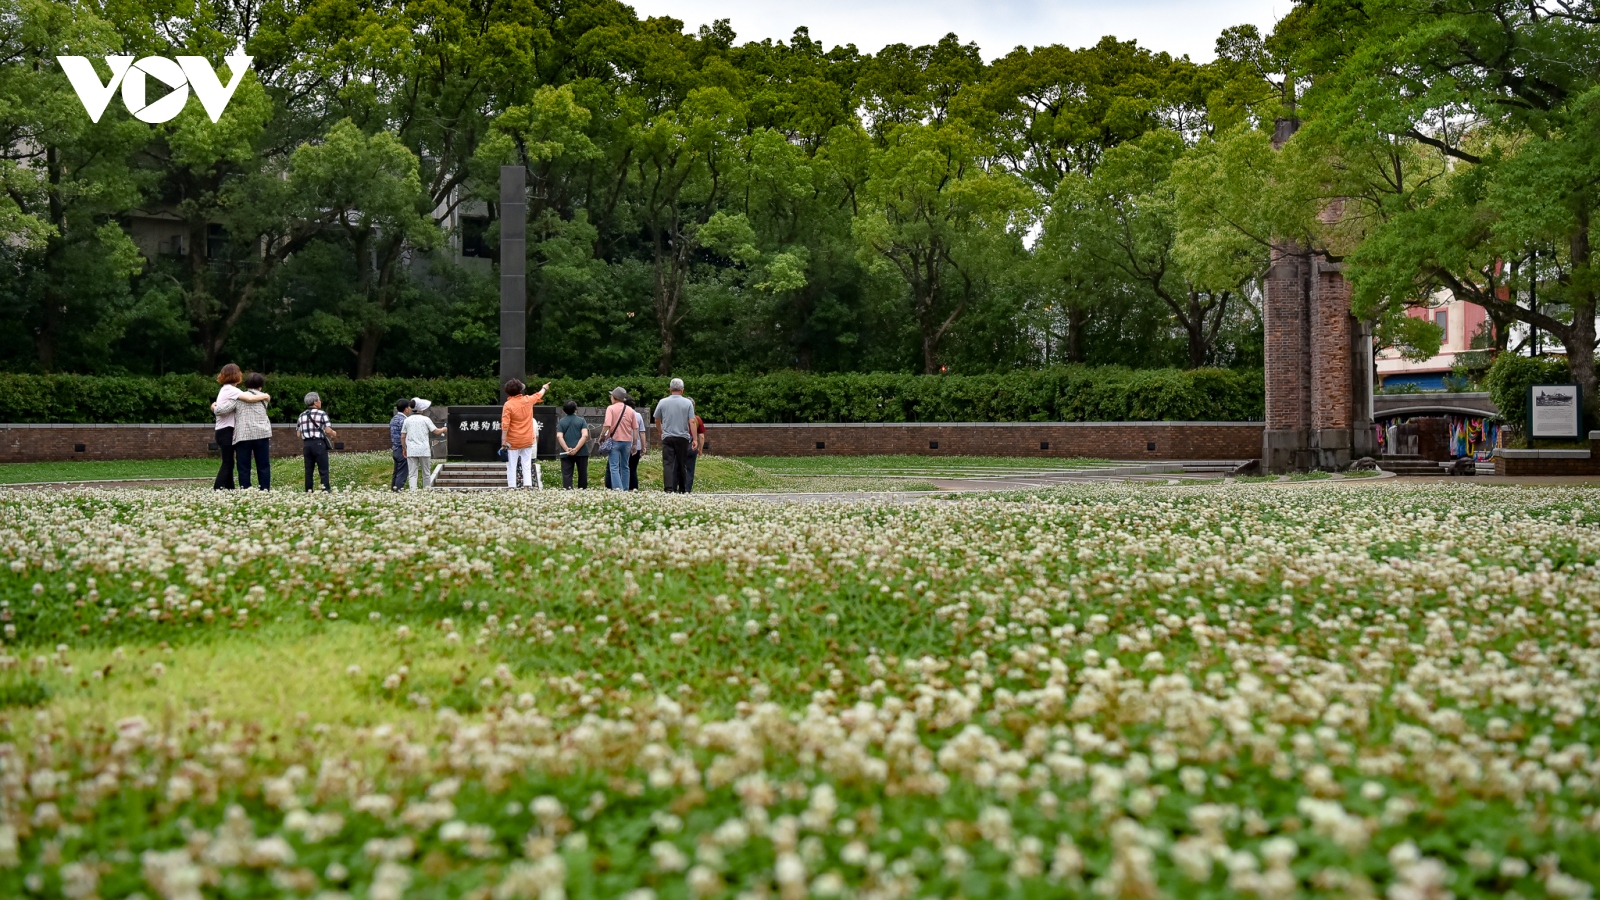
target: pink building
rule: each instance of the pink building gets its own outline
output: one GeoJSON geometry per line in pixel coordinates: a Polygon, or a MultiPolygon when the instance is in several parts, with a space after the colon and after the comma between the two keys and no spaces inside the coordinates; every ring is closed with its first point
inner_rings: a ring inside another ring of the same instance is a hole
{"type": "Polygon", "coordinates": [[[1441,327],[1444,333],[1439,353],[1425,361],[1415,362],[1402,359],[1399,352],[1391,348],[1379,351],[1375,370],[1382,385],[1414,384],[1421,390],[1443,390],[1445,378],[1455,364],[1457,354],[1470,351],[1473,339],[1487,326],[1488,315],[1480,305],[1449,298],[1430,308],[1412,308],[1406,314],[1433,322],[1441,327]]]}

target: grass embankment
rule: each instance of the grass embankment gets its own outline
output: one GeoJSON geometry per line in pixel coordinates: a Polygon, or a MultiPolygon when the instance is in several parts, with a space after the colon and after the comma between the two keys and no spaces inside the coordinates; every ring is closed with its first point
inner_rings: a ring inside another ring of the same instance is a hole
{"type": "Polygon", "coordinates": [[[1596,854],[1600,679],[1591,644],[1600,618],[1600,491],[1306,485],[1294,491],[1236,485],[1157,493],[1144,486],[1090,486],[933,504],[788,504],[636,494],[215,494],[205,488],[0,494],[0,764],[0,896],[485,898],[986,897],[1580,897],[1600,876],[1596,854]]]}

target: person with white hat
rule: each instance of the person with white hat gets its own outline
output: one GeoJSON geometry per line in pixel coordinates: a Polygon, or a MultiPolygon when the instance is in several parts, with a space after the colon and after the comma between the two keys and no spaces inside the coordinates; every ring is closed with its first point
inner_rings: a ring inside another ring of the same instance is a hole
{"type": "Polygon", "coordinates": [[[431,402],[421,398],[412,398],[412,413],[406,418],[402,426],[403,442],[402,450],[408,464],[408,485],[411,490],[421,489],[425,490],[431,487],[431,436],[445,433],[445,428],[435,427],[431,418],[422,414],[431,407],[431,402]]]}

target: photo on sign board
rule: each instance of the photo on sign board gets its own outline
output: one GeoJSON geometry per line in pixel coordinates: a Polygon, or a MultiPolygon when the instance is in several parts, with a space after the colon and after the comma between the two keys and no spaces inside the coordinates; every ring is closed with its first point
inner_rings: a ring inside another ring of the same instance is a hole
{"type": "Polygon", "coordinates": [[[1535,385],[1530,388],[1529,417],[1529,436],[1535,438],[1578,438],[1581,434],[1581,393],[1578,385],[1535,385]]]}

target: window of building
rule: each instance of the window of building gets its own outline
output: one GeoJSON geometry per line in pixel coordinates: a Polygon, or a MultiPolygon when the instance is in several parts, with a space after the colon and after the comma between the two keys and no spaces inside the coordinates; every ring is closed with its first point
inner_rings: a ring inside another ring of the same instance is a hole
{"type": "Polygon", "coordinates": [[[1435,313],[1434,322],[1444,333],[1443,338],[1443,343],[1449,343],[1450,339],[1449,330],[1449,314],[1447,310],[1441,310],[1435,313]]]}
{"type": "Polygon", "coordinates": [[[470,216],[464,215],[460,217],[461,251],[462,257],[492,258],[491,249],[486,239],[486,235],[490,220],[485,216],[470,216]]]}
{"type": "Polygon", "coordinates": [[[228,236],[224,227],[219,224],[208,224],[207,229],[206,251],[208,260],[220,260],[226,255],[228,236]]]}

